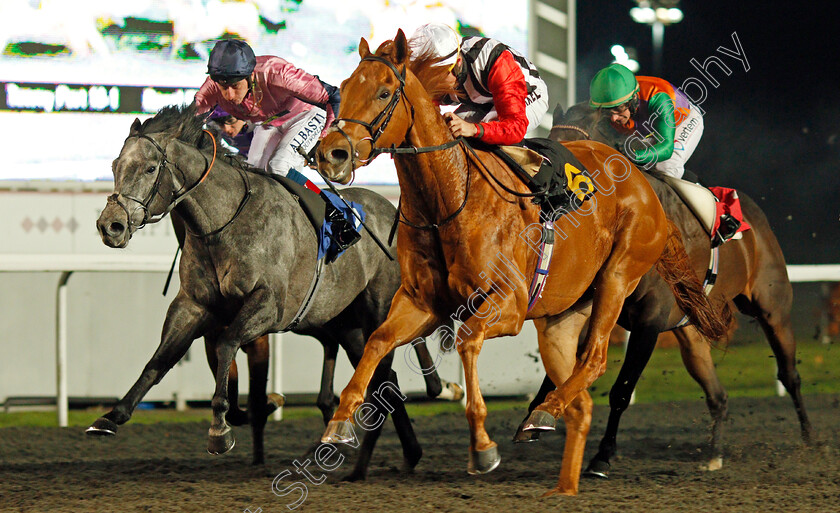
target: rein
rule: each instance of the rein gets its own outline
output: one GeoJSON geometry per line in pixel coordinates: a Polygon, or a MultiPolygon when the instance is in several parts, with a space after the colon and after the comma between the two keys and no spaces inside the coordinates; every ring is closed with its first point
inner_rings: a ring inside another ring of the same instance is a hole
{"type": "Polygon", "coordinates": [[[553,125],[552,130],[556,128],[560,129],[576,131],[580,133],[584,136],[587,141],[592,139],[589,133],[584,129],[577,126],[571,125],[553,125]]]}
{"type": "MultiPolygon", "coordinates": [[[[156,167],[157,175],[154,184],[145,199],[141,199],[128,195],[117,193],[108,196],[107,203],[118,205],[126,213],[129,230],[133,233],[148,224],[153,224],[162,220],[182,201],[200,185],[206,180],[215,163],[217,152],[215,137],[205,128],[204,132],[210,135],[213,146],[213,155],[211,161],[197,181],[180,194],[176,191],[169,203],[161,214],[150,214],[150,206],[155,197],[161,194],[159,190],[162,183],[163,175],[162,171],[167,169],[175,182],[174,174],[169,164],[173,165],[180,173],[183,179],[185,175],[178,164],[169,160],[165,150],[157,141],[145,134],[130,135],[126,140],[135,137],[144,139],[150,142],[161,155],[161,159],[156,167]],[[139,204],[143,212],[143,218],[139,225],[132,227],[131,216],[127,206],[119,199],[120,195],[139,204]]],[[[206,234],[192,234],[200,238],[206,238],[221,232],[237,218],[250,198],[251,194],[250,184],[244,172],[237,168],[243,180],[246,191],[233,217],[220,228],[206,234]]]]}

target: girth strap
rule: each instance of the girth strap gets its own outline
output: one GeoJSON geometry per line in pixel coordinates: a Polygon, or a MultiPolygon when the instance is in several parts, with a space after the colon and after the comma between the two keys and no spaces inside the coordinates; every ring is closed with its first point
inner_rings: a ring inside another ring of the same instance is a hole
{"type": "Polygon", "coordinates": [[[547,279],[552,258],[555,239],[555,233],[553,227],[553,222],[549,220],[544,223],[542,239],[540,249],[540,254],[534,276],[529,289],[529,298],[528,311],[530,311],[537,301],[542,295],[547,279]]]}
{"type": "Polygon", "coordinates": [[[288,326],[280,331],[282,332],[293,331],[308,312],[312,305],[312,301],[320,285],[323,267],[325,258],[317,259],[315,274],[306,295],[295,316],[288,326]]]}

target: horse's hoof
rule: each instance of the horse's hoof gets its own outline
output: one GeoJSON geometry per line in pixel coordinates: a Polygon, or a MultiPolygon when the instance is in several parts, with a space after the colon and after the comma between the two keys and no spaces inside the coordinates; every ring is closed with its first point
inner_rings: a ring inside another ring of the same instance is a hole
{"type": "Polygon", "coordinates": [[[85,431],[86,435],[93,437],[115,436],[118,429],[118,427],[116,423],[105,417],[100,417],[85,431]]]}
{"type": "Polygon", "coordinates": [[[347,482],[355,482],[364,481],[366,478],[364,472],[354,470],[342,478],[341,480],[347,482]]]}
{"type": "Polygon", "coordinates": [[[500,464],[501,458],[498,451],[498,447],[495,445],[492,447],[482,451],[476,451],[471,448],[469,452],[468,473],[469,475],[485,474],[494,470],[500,464]]]}
{"type": "Polygon", "coordinates": [[[414,469],[422,457],[423,452],[418,443],[416,446],[412,446],[409,450],[404,450],[403,457],[403,461],[401,467],[401,471],[407,473],[412,473],[414,469]]]}
{"type": "Polygon", "coordinates": [[[207,451],[211,454],[216,455],[223,454],[231,450],[235,444],[235,440],[230,427],[228,427],[220,434],[212,434],[212,429],[209,437],[207,451]]]}
{"type": "Polygon", "coordinates": [[[352,444],[356,442],[355,434],[350,424],[350,421],[341,421],[331,420],[328,424],[321,438],[322,443],[352,444]]]}
{"type": "Polygon", "coordinates": [[[552,488],[540,496],[544,498],[556,495],[571,496],[576,496],[578,492],[574,489],[570,490],[567,490],[559,488],[552,488]]]}
{"type": "Polygon", "coordinates": [[[451,382],[447,382],[445,386],[443,387],[441,393],[437,397],[437,399],[451,401],[456,402],[461,400],[464,396],[464,392],[462,388],[457,383],[451,382]]]}
{"type": "Polygon", "coordinates": [[[281,407],[285,405],[285,398],[283,395],[275,393],[267,393],[267,406],[274,406],[275,409],[281,407]]]}
{"type": "Polygon", "coordinates": [[[271,414],[279,408],[283,407],[285,403],[285,397],[282,395],[274,393],[267,394],[267,399],[265,411],[265,415],[267,416],[271,414]]]}
{"type": "Polygon", "coordinates": [[[523,422],[518,428],[512,439],[513,443],[524,443],[535,442],[539,441],[540,431],[533,430],[531,431],[524,431],[525,422],[523,422]]]}
{"type": "Polygon", "coordinates": [[[556,420],[552,414],[542,410],[534,410],[525,421],[522,429],[525,431],[555,431],[556,420]]]}
{"type": "Polygon", "coordinates": [[[605,479],[609,479],[610,464],[607,462],[599,460],[592,460],[589,465],[586,469],[582,474],[587,477],[605,479]]]}
{"type": "Polygon", "coordinates": [[[723,458],[719,456],[710,459],[708,463],[702,464],[700,466],[700,470],[707,471],[715,471],[720,470],[723,466],[723,458]]]}

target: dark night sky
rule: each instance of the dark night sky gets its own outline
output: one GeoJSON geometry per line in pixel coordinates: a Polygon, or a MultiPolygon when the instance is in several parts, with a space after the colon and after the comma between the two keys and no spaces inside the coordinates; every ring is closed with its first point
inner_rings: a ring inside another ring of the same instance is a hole
{"type": "MultiPolygon", "coordinates": [[[[840,43],[836,34],[837,17],[825,9],[810,5],[749,0],[733,2],[683,0],[680,5],[685,15],[683,21],[665,29],[661,77],[679,86],[687,77],[704,78],[689,62],[693,58],[701,63],[715,54],[733,71],[729,77],[715,65],[708,68],[720,84],[716,89],[705,81],[709,97],[703,102],[705,129],[703,137],[687,167],[697,173],[705,184],[735,187],[750,195],[766,212],[789,263],[840,263],[840,86],[840,43]],[[750,66],[749,72],[735,59],[715,51],[721,46],[735,50],[732,33],[736,33],[750,66]]],[[[588,82],[596,71],[611,62],[610,46],[618,44],[637,49],[641,75],[652,74],[652,40],[650,27],[633,22],[628,13],[633,1],[578,0],[578,101],[588,99],[588,82]]]]}

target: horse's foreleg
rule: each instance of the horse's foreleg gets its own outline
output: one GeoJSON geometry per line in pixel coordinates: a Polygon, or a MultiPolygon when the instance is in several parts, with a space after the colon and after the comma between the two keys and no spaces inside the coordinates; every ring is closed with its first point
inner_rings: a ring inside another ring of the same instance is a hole
{"type": "MultiPolygon", "coordinates": [[[[235,426],[241,426],[248,423],[248,414],[239,407],[238,400],[238,370],[235,360],[231,363],[231,369],[229,374],[228,383],[230,394],[230,409],[227,415],[227,419],[229,423],[235,426]]],[[[217,371],[216,346],[221,327],[212,333],[205,334],[205,351],[207,360],[212,374],[215,376],[217,371]]]]}
{"type": "Polygon", "coordinates": [[[365,404],[367,411],[360,425],[365,431],[363,439],[353,471],[343,478],[348,481],[356,481],[365,479],[374,448],[383,428],[386,416],[390,413],[403,449],[403,463],[402,467],[404,471],[411,471],[419,461],[422,455],[422,451],[405,408],[406,396],[401,392],[396,374],[391,368],[392,356],[388,355],[383,360],[375,372],[368,391],[368,399],[365,404]]]}
{"type": "Polygon", "coordinates": [[[555,414],[547,409],[552,396],[556,396],[559,387],[564,386],[574,370],[577,355],[579,335],[590,314],[590,306],[579,309],[571,309],[551,317],[534,319],[534,324],[537,330],[539,348],[544,367],[550,382],[559,384],[557,389],[550,389],[546,394],[543,401],[531,411],[530,415],[523,422],[519,429],[526,432],[541,431],[554,431],[556,423],[555,419],[563,413],[555,414]]]}
{"type": "Polygon", "coordinates": [[[651,251],[633,252],[632,234],[624,236],[616,242],[610,255],[593,282],[594,293],[589,327],[584,342],[583,352],[579,356],[571,376],[554,391],[549,393],[545,402],[536,409],[534,413],[541,411],[546,412],[557,418],[562,415],[565,408],[576,396],[588,387],[605,372],[607,351],[609,336],[616,323],[626,297],[634,290],[642,276],[650,269],[658,256],[651,251]]]}
{"type": "Polygon", "coordinates": [[[559,494],[564,495],[577,495],[579,486],[580,470],[584,454],[585,442],[591,426],[593,403],[591,396],[588,391],[584,390],[569,404],[564,413],[564,419],[566,426],[566,436],[561,471],[556,487],[546,492],[544,496],[559,494]]]}
{"type": "Polygon", "coordinates": [[[459,335],[466,334],[464,338],[459,338],[457,349],[462,361],[467,397],[466,414],[470,427],[470,448],[467,472],[472,475],[488,473],[496,468],[501,460],[496,443],[491,440],[485,428],[485,421],[487,414],[486,404],[481,393],[477,365],[477,360],[484,341],[485,329],[481,322],[475,322],[477,317],[471,317],[461,329],[459,335]]]}
{"type": "Polygon", "coordinates": [[[170,305],[166,316],[160,344],[138,379],[128,392],[116,405],[112,410],[95,421],[86,431],[88,435],[115,435],[118,426],[128,421],[136,407],[152,386],[159,382],[164,376],[186,353],[194,339],[202,335],[212,322],[212,315],[204,308],[180,292],[170,305]]]}
{"type": "Polygon", "coordinates": [[[708,463],[703,465],[702,469],[713,471],[722,468],[723,463],[722,436],[723,423],[727,414],[728,400],[727,394],[716,373],[709,343],[691,325],[673,331],[679,343],[680,351],[683,362],[688,372],[701,387],[706,395],[706,401],[712,420],[710,448],[711,454],[708,463]]]}
{"type": "Polygon", "coordinates": [[[221,454],[230,450],[236,442],[225,419],[230,406],[228,398],[228,378],[231,365],[236,353],[243,341],[252,341],[268,332],[276,322],[278,316],[271,293],[268,289],[257,289],[247,297],[233,321],[222,332],[216,345],[217,370],[215,378],[216,386],[211,405],[213,412],[213,419],[209,432],[208,452],[212,454],[221,454]]]}
{"type": "Polygon", "coordinates": [[[540,431],[554,429],[554,419],[543,414],[537,414],[538,419],[532,419],[531,415],[539,405],[543,404],[548,394],[556,389],[555,383],[564,383],[573,369],[580,334],[591,312],[590,305],[573,308],[553,317],[533,320],[537,329],[540,354],[547,374],[538,393],[529,406],[528,414],[518,428],[514,438],[514,442],[526,442],[538,440],[540,431]]]}
{"type": "Polygon", "coordinates": [[[364,402],[364,394],[376,368],[384,357],[396,347],[406,344],[418,337],[427,335],[434,326],[436,316],[417,307],[414,301],[401,286],[394,297],[387,319],[371,336],[365,347],[363,355],[350,381],[341,394],[339,406],[320,440],[325,443],[346,443],[354,441],[355,437],[346,422],[350,420],[356,410],[364,402]]]}

